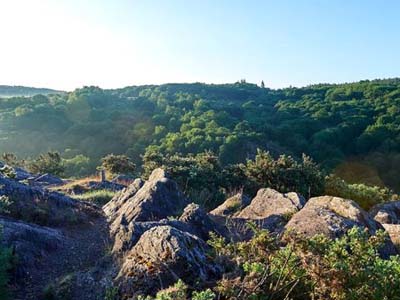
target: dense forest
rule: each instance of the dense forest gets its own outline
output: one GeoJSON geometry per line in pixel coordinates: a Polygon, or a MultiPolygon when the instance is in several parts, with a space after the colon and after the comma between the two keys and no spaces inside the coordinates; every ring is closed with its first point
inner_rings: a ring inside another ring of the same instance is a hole
{"type": "Polygon", "coordinates": [[[321,84],[298,88],[293,87],[275,90],[242,81],[232,84],[211,85],[202,83],[135,86],[111,90],[104,90],[97,87],[85,87],[69,93],[5,98],[0,99],[0,151],[14,153],[20,158],[34,157],[49,150],[58,151],[72,171],[66,170],[66,176],[79,176],[94,172],[102,157],[110,153],[127,155],[141,169],[143,155],[156,152],[171,155],[178,153],[182,155],[196,154],[211,151],[218,157],[222,165],[244,162],[255,157],[258,148],[268,151],[275,157],[284,153],[300,159],[304,152],[329,172],[333,171],[351,183],[363,182],[372,185],[387,186],[399,193],[400,189],[399,167],[400,163],[400,79],[387,79],[344,84],[321,84]]]}

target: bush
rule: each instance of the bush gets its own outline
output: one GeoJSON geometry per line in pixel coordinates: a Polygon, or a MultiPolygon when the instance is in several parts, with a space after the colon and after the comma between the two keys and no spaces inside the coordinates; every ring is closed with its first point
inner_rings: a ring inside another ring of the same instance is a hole
{"type": "Polygon", "coordinates": [[[41,154],[35,159],[27,163],[27,167],[30,172],[35,173],[47,173],[59,176],[63,175],[65,168],[61,157],[58,152],[48,152],[44,154],[41,154]]]}
{"type": "Polygon", "coordinates": [[[295,191],[307,196],[321,195],[324,189],[324,176],[317,166],[310,158],[304,155],[301,163],[289,156],[282,155],[276,160],[269,153],[259,149],[254,160],[247,160],[246,164],[222,165],[218,157],[210,151],[203,152],[196,155],[190,155],[183,156],[178,154],[170,155],[163,155],[155,147],[149,147],[143,158],[144,177],[147,177],[156,167],[163,167],[172,177],[192,200],[208,208],[214,208],[222,202],[231,191],[243,190],[251,196],[255,195],[258,189],[268,187],[284,192],[295,191]]]}
{"type": "Polygon", "coordinates": [[[303,155],[301,163],[297,161],[290,156],[284,155],[280,155],[278,159],[275,160],[268,152],[258,149],[257,154],[254,160],[248,160],[245,167],[245,173],[249,181],[248,186],[255,193],[259,188],[268,187],[278,190],[280,192],[289,192],[294,191],[299,193],[306,197],[321,195],[324,189],[324,176],[315,163],[307,156],[303,155]]]}
{"type": "Polygon", "coordinates": [[[135,172],[136,166],[130,159],[130,158],[125,155],[118,155],[110,154],[102,158],[102,168],[106,171],[113,175],[118,174],[131,174],[135,172]]]}
{"type": "Polygon", "coordinates": [[[65,176],[70,177],[78,177],[82,176],[87,175],[89,170],[90,170],[90,160],[89,158],[85,156],[80,154],[68,159],[63,159],[62,161],[65,168],[65,173],[64,171],[65,176]]]}
{"type": "Polygon", "coordinates": [[[225,267],[225,274],[213,289],[224,299],[268,299],[285,300],[289,299],[314,300],[357,300],[361,299],[376,300],[386,299],[391,300],[400,299],[400,256],[394,256],[386,260],[380,257],[379,251],[384,245],[388,237],[384,232],[380,231],[374,236],[370,236],[367,232],[358,228],[353,228],[344,236],[335,240],[319,235],[307,240],[292,240],[288,245],[283,245],[274,237],[264,230],[260,230],[251,225],[254,231],[254,236],[250,241],[226,243],[223,238],[213,235],[209,243],[214,250],[211,257],[214,261],[225,267]]]}
{"type": "Polygon", "coordinates": [[[379,251],[383,246],[388,236],[382,231],[378,232],[376,236],[369,236],[366,230],[362,230],[355,227],[348,232],[345,236],[335,240],[331,240],[321,235],[317,236],[312,239],[298,243],[303,246],[299,252],[304,267],[314,288],[311,293],[318,299],[352,300],[367,299],[371,300],[392,299],[400,299],[400,256],[394,256],[387,260],[382,259],[379,255],[379,251]]]}
{"type": "Polygon", "coordinates": [[[376,204],[396,199],[398,198],[398,195],[393,194],[393,192],[386,188],[382,188],[375,186],[370,186],[363,184],[348,184],[343,180],[336,176],[331,175],[327,177],[326,176],[325,194],[353,200],[357,202],[364,209],[368,210],[376,204]]]}

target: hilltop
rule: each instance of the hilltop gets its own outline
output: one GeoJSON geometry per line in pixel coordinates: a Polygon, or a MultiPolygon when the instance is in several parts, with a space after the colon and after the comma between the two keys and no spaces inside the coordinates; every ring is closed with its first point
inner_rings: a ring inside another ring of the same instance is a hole
{"type": "Polygon", "coordinates": [[[0,85],[0,97],[30,97],[41,94],[43,95],[64,93],[65,92],[61,91],[45,88],[39,88],[22,86],[18,86],[0,85]]]}

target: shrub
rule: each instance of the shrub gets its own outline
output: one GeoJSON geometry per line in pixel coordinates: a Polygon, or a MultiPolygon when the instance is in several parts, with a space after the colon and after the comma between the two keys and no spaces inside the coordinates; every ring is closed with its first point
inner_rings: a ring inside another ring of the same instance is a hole
{"type": "Polygon", "coordinates": [[[301,248],[298,252],[308,276],[314,287],[311,294],[317,299],[353,300],[366,299],[372,300],[391,299],[400,299],[400,256],[394,256],[387,260],[383,259],[379,256],[379,250],[384,244],[387,236],[383,231],[379,231],[376,236],[371,236],[364,230],[355,227],[348,232],[345,236],[335,240],[331,240],[321,235],[305,241],[300,241],[301,248]]]}
{"type": "Polygon", "coordinates": [[[247,160],[245,167],[245,173],[249,182],[248,186],[254,194],[259,188],[268,187],[278,190],[280,192],[288,192],[295,191],[307,197],[321,195],[324,189],[324,176],[315,163],[308,156],[303,155],[301,163],[297,161],[290,156],[284,155],[280,155],[278,159],[274,159],[268,152],[258,149],[257,154],[254,160],[247,160]]]}
{"type": "Polygon", "coordinates": [[[211,257],[221,265],[225,266],[225,274],[213,289],[224,299],[266,299],[337,300],[354,300],[363,299],[374,300],[389,299],[393,300],[400,299],[400,256],[394,256],[386,260],[380,257],[379,251],[384,245],[388,236],[380,230],[375,236],[370,236],[367,232],[358,228],[353,228],[344,236],[335,240],[331,240],[323,235],[318,235],[310,239],[293,240],[288,244],[284,246],[274,237],[264,230],[259,230],[253,224],[254,236],[250,241],[226,243],[223,238],[213,235],[209,243],[214,250],[211,257]]]}
{"type": "Polygon", "coordinates": [[[85,156],[80,154],[68,159],[63,159],[63,164],[65,168],[65,176],[70,177],[75,177],[87,175],[88,171],[90,168],[90,160],[89,158],[85,156]]]}
{"type": "Polygon", "coordinates": [[[115,175],[116,174],[131,174],[135,171],[136,167],[136,166],[130,159],[130,158],[125,155],[118,155],[110,154],[102,158],[102,168],[111,174],[115,175]]]}
{"type": "Polygon", "coordinates": [[[222,265],[226,266],[225,275],[223,279],[219,281],[215,289],[225,299],[235,299],[238,294],[241,299],[304,299],[304,294],[308,290],[307,283],[303,279],[305,272],[301,266],[301,262],[294,252],[294,249],[290,246],[281,248],[276,240],[267,230],[258,230],[254,224],[249,225],[253,230],[254,236],[250,241],[225,243],[223,238],[213,235],[209,243],[214,249],[214,259],[222,265]]]}
{"type": "Polygon", "coordinates": [[[375,186],[370,186],[363,184],[349,184],[335,175],[331,175],[327,177],[326,176],[325,194],[350,199],[356,201],[363,209],[369,210],[373,205],[395,199],[399,197],[387,188],[382,188],[375,186]]]}
{"type": "Polygon", "coordinates": [[[44,154],[40,154],[37,158],[33,160],[28,162],[27,165],[28,170],[33,173],[47,173],[59,176],[63,175],[65,168],[61,157],[59,153],[60,152],[51,152],[51,151],[44,154]]]}

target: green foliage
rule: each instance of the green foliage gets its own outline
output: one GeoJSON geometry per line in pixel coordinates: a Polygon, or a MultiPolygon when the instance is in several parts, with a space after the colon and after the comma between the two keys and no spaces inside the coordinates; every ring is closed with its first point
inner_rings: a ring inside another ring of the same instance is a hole
{"type": "Polygon", "coordinates": [[[212,259],[225,267],[225,274],[213,289],[223,299],[235,299],[239,294],[241,299],[267,299],[336,300],[354,300],[363,299],[374,300],[389,299],[393,300],[400,299],[400,256],[393,256],[388,259],[384,259],[378,254],[389,237],[382,231],[378,231],[375,236],[371,236],[364,230],[355,227],[342,237],[335,240],[319,235],[307,240],[302,239],[290,241],[285,245],[266,231],[258,229],[254,224],[249,224],[254,232],[254,237],[250,241],[226,243],[223,238],[212,234],[208,243],[213,249],[212,259]]]}
{"type": "Polygon", "coordinates": [[[251,195],[255,195],[258,189],[266,187],[273,188],[281,192],[295,191],[307,196],[321,195],[324,188],[324,177],[316,164],[308,156],[303,156],[303,160],[299,162],[290,156],[282,155],[276,160],[267,152],[258,150],[254,160],[247,159],[246,164],[223,165],[218,157],[210,151],[203,152],[196,155],[163,155],[157,148],[149,147],[143,158],[143,167],[146,178],[154,168],[161,167],[167,170],[192,201],[199,203],[206,207],[214,207],[224,200],[229,193],[240,189],[251,195]]]}
{"type": "Polygon", "coordinates": [[[190,299],[195,300],[215,300],[216,295],[211,289],[207,289],[203,291],[192,291],[191,297],[188,287],[182,280],[178,280],[174,285],[166,289],[159,291],[154,298],[150,296],[139,296],[137,300],[186,300],[190,299]]]}
{"type": "Polygon", "coordinates": [[[147,297],[141,296],[138,297],[138,300],[186,300],[188,291],[187,292],[188,287],[187,286],[182,280],[178,280],[174,285],[166,289],[162,290],[158,292],[157,293],[155,298],[148,296],[147,297]]]}
{"type": "Polygon", "coordinates": [[[65,168],[64,175],[67,177],[81,177],[87,174],[90,169],[90,159],[87,157],[81,154],[80,154],[68,159],[62,159],[62,164],[63,164],[65,168]]]}
{"type": "Polygon", "coordinates": [[[130,158],[125,155],[118,155],[110,154],[102,158],[102,168],[108,172],[114,175],[117,174],[131,174],[135,171],[136,167],[136,166],[130,159],[130,158]]]}
{"type": "Polygon", "coordinates": [[[291,246],[281,247],[276,239],[267,230],[259,230],[254,224],[250,224],[254,232],[254,236],[250,241],[225,243],[224,239],[213,234],[209,243],[214,249],[213,259],[225,266],[225,275],[223,279],[219,281],[214,289],[224,299],[235,299],[239,294],[241,299],[305,299],[305,294],[310,288],[307,281],[304,279],[305,271],[301,266],[301,261],[291,246]]]}
{"type": "Polygon", "coordinates": [[[291,157],[286,155],[282,155],[276,160],[267,152],[258,149],[257,154],[254,160],[247,160],[245,169],[245,173],[250,183],[255,187],[254,191],[255,191],[263,187],[269,187],[277,190],[281,192],[286,192],[295,191],[300,193],[305,196],[309,197],[321,194],[324,188],[324,179],[323,175],[316,164],[308,157],[304,155],[301,163],[291,157]]]}
{"type": "Polygon", "coordinates": [[[378,251],[381,249],[388,237],[383,231],[378,232],[376,236],[369,236],[366,231],[357,228],[353,228],[344,236],[335,240],[331,240],[323,236],[317,236],[310,240],[302,243],[303,247],[300,255],[305,269],[314,286],[313,295],[318,299],[352,300],[365,299],[375,300],[388,299],[400,299],[400,256],[394,256],[386,260],[381,258],[378,251]]]}
{"type": "Polygon", "coordinates": [[[0,226],[0,300],[7,300],[9,296],[8,287],[8,280],[9,282],[8,272],[12,266],[12,254],[11,249],[7,248],[6,248],[1,244],[2,240],[2,236],[1,232],[2,228],[0,226]]]}
{"type": "Polygon", "coordinates": [[[194,291],[192,295],[192,300],[213,300],[216,298],[216,294],[210,289],[207,289],[203,291],[194,291]]]}
{"type": "Polygon", "coordinates": [[[363,184],[349,184],[344,181],[336,176],[332,175],[327,177],[326,181],[325,190],[325,194],[353,200],[357,202],[360,206],[366,210],[368,210],[376,204],[398,199],[398,195],[393,194],[390,190],[386,188],[382,188],[375,186],[370,186],[363,184]]]}
{"type": "Polygon", "coordinates": [[[377,175],[383,184],[396,191],[400,191],[399,161],[400,141],[399,129],[400,79],[388,79],[336,85],[325,84],[296,88],[273,90],[245,82],[219,85],[195,84],[169,84],[158,86],[138,86],[106,91],[96,87],[85,87],[70,93],[24,98],[19,97],[0,99],[0,150],[7,152],[13,152],[20,157],[35,156],[52,149],[58,150],[64,158],[67,151],[90,158],[90,170],[103,157],[111,152],[127,155],[141,169],[141,157],[150,146],[168,155],[179,154],[183,156],[211,151],[218,157],[223,165],[242,163],[255,157],[257,148],[269,150],[273,157],[280,153],[286,153],[298,159],[304,152],[325,168],[330,169],[352,157],[363,160],[377,175]]]}
{"type": "Polygon", "coordinates": [[[118,288],[116,287],[111,287],[107,289],[106,290],[104,300],[115,300],[119,299],[118,294],[118,288]]]}
{"type": "Polygon", "coordinates": [[[40,154],[37,158],[29,162],[28,162],[27,166],[29,171],[33,173],[47,173],[55,175],[61,176],[65,170],[62,159],[59,152],[53,151],[48,152],[43,154],[40,154]]]}

